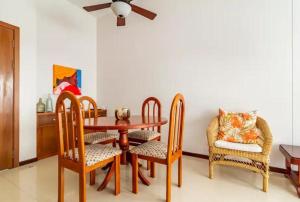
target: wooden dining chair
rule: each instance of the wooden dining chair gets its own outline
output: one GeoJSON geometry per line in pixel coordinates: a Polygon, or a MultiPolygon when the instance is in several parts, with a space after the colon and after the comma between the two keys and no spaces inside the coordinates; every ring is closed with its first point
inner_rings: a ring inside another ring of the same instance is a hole
{"type": "Polygon", "coordinates": [[[86,174],[111,162],[111,169],[113,169],[115,173],[115,195],[120,194],[120,158],[121,150],[115,148],[110,146],[106,146],[98,144],[90,145],[84,145],[84,138],[83,121],[80,103],[74,95],[70,92],[63,92],[58,98],[56,105],[56,109],[57,131],[59,144],[58,159],[58,202],[64,202],[64,169],[66,168],[79,174],[79,202],[86,202],[86,174]],[[66,103],[70,103],[70,107],[66,108],[66,103]]]}
{"type": "MultiPolygon", "coordinates": [[[[95,131],[97,132],[91,131],[85,131],[84,140],[86,145],[87,144],[112,144],[114,148],[115,146],[116,148],[116,141],[117,135],[101,131],[95,131]]],[[[79,98],[80,104],[81,102],[81,107],[84,120],[86,118],[97,118],[98,116],[97,104],[96,103],[91,97],[87,96],[83,96],[79,98]]]]}
{"type": "MultiPolygon", "coordinates": [[[[161,134],[160,135],[161,130],[161,126],[156,127],[148,128],[128,133],[128,140],[134,144],[135,143],[141,144],[152,140],[160,140],[161,134]]],[[[153,97],[149,97],[143,102],[142,107],[142,116],[145,122],[157,119],[160,120],[161,118],[161,104],[159,100],[157,98],[153,97]]]]}
{"type": "Polygon", "coordinates": [[[169,202],[171,201],[171,185],[172,165],[174,161],[178,160],[178,186],[181,187],[182,183],[182,147],[183,137],[184,123],[185,105],[184,98],[181,94],[177,94],[174,98],[172,104],[170,114],[169,132],[168,141],[167,145],[159,141],[150,141],[139,146],[135,147],[131,150],[132,170],[132,193],[138,193],[138,159],[142,159],[157,163],[167,165],[167,174],[166,187],[167,185],[166,194],[166,201],[169,202]]]}
{"type": "MultiPolygon", "coordinates": [[[[138,145],[145,143],[149,141],[154,140],[160,141],[161,137],[161,126],[156,126],[158,127],[147,128],[136,131],[130,132],[128,134],[128,139],[131,145],[137,146],[138,145]]],[[[147,122],[150,121],[155,121],[153,122],[160,120],[161,118],[161,104],[159,100],[155,97],[147,97],[149,98],[145,99],[142,105],[142,112],[143,121],[147,122]]],[[[154,169],[154,163],[151,164],[148,160],[147,165],[147,171],[151,166],[153,171],[154,169]]],[[[153,172],[152,171],[151,176],[151,177],[155,177],[153,172]]]]}

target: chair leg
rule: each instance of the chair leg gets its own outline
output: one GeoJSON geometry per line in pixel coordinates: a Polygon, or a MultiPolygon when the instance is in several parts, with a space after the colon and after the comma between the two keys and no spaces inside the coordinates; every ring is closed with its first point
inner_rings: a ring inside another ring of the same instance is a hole
{"type": "Polygon", "coordinates": [[[150,170],[151,168],[151,162],[149,161],[147,161],[147,170],[150,170]]]}
{"type": "Polygon", "coordinates": [[[266,177],[263,177],[263,191],[266,192],[268,191],[268,179],[270,178],[266,177]]]}
{"type": "Polygon", "coordinates": [[[64,167],[61,167],[59,163],[58,172],[58,202],[63,202],[64,200],[64,167]]]}
{"type": "Polygon", "coordinates": [[[267,164],[265,165],[266,169],[266,172],[263,176],[263,191],[266,192],[268,191],[269,181],[269,165],[267,164]]]}
{"type": "Polygon", "coordinates": [[[181,187],[182,185],[182,158],[181,156],[178,160],[178,187],[181,187]]]}
{"type": "Polygon", "coordinates": [[[150,162],[150,176],[153,178],[155,178],[155,172],[156,174],[155,169],[155,163],[154,162],[150,162]]]}
{"type": "Polygon", "coordinates": [[[214,170],[212,162],[209,162],[209,177],[211,180],[212,178],[213,180],[214,170]]]}
{"type": "Polygon", "coordinates": [[[94,170],[90,172],[90,185],[95,185],[96,177],[96,170],[94,170]]]}
{"type": "Polygon", "coordinates": [[[172,164],[168,164],[167,167],[167,172],[166,187],[167,185],[166,192],[166,202],[171,202],[171,184],[172,168],[172,164]]]}
{"type": "Polygon", "coordinates": [[[81,172],[80,170],[79,179],[79,201],[82,202],[86,202],[86,176],[84,170],[82,170],[81,172]]]}
{"type": "Polygon", "coordinates": [[[132,192],[134,193],[138,193],[138,168],[139,170],[138,165],[138,155],[134,154],[131,154],[132,172],[132,192]]]}
{"type": "Polygon", "coordinates": [[[118,155],[119,156],[115,156],[115,195],[121,194],[120,193],[120,156],[118,155]]]}

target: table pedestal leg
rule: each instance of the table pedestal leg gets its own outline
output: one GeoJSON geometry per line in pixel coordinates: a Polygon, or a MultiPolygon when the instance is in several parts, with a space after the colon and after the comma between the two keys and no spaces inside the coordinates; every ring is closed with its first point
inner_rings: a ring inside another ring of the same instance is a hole
{"type": "Polygon", "coordinates": [[[119,146],[122,151],[121,158],[121,164],[123,165],[127,165],[128,161],[127,163],[127,153],[129,149],[128,134],[128,130],[119,130],[119,135],[120,133],[119,140],[119,146]]]}
{"type": "Polygon", "coordinates": [[[111,163],[113,164],[110,164],[110,166],[109,170],[100,186],[99,186],[97,190],[100,191],[101,191],[106,188],[106,187],[113,175],[115,171],[115,163],[111,163]]]}

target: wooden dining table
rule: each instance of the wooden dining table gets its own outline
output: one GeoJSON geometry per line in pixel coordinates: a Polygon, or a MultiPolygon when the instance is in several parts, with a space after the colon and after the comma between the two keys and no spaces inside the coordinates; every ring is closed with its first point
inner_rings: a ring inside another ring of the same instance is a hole
{"type": "MultiPolygon", "coordinates": [[[[152,128],[164,125],[168,122],[166,118],[151,117],[145,117],[137,115],[131,117],[127,120],[118,120],[114,117],[106,117],[88,118],[84,120],[84,129],[97,131],[116,130],[119,132],[119,146],[122,151],[121,160],[121,165],[127,165],[130,160],[129,150],[128,131],[132,129],[143,129],[152,128]]],[[[144,184],[149,185],[150,183],[142,174],[139,169],[139,176],[141,180],[144,184]]],[[[102,189],[107,185],[104,183],[100,189],[102,189]]],[[[109,181],[108,179],[104,181],[109,181]]]]}

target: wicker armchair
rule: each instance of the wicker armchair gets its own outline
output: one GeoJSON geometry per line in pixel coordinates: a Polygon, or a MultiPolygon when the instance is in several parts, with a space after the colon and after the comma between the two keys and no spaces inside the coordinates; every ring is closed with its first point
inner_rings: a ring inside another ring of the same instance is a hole
{"type": "Polygon", "coordinates": [[[266,192],[268,191],[269,169],[269,158],[272,146],[272,135],[267,123],[265,120],[259,117],[257,119],[256,126],[262,131],[262,135],[258,138],[258,145],[262,148],[262,152],[249,152],[237,150],[221,148],[215,146],[215,142],[216,142],[219,129],[219,120],[216,116],[211,122],[207,130],[207,135],[209,147],[209,178],[213,179],[213,172],[214,166],[218,164],[222,165],[233,166],[248,169],[262,174],[263,178],[263,191],[266,192]],[[238,157],[236,158],[228,158],[228,156],[232,157],[238,157]],[[243,160],[246,159],[247,161],[243,160]]]}

